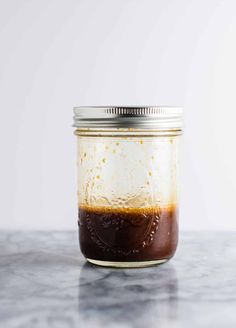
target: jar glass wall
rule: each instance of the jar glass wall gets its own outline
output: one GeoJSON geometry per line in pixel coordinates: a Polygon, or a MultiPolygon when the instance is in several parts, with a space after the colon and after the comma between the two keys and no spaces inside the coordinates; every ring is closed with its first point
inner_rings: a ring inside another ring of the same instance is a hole
{"type": "Polygon", "coordinates": [[[77,139],[78,193],[78,208],[79,238],[81,251],[87,260],[98,265],[121,267],[140,267],[165,262],[174,255],[178,241],[178,154],[180,129],[170,129],[116,128],[78,128],[75,132],[77,139]]]}

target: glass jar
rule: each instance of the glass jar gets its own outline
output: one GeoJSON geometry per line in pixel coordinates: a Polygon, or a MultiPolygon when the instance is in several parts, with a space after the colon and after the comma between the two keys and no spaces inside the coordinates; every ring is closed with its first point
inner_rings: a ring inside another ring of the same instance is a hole
{"type": "Polygon", "coordinates": [[[78,210],[79,238],[81,251],[88,261],[97,265],[119,267],[141,267],[165,262],[174,255],[178,240],[178,151],[179,137],[182,131],[182,109],[175,107],[74,107],[74,124],[78,142],[77,146],[78,156],[77,162],[78,168],[78,210]]]}

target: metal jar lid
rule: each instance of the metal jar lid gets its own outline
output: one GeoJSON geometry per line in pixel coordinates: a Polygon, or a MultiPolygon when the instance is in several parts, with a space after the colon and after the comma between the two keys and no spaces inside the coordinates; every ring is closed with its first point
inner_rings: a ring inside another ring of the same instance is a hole
{"type": "Polygon", "coordinates": [[[159,106],[139,106],[135,107],[127,106],[80,106],[78,107],[74,107],[74,127],[79,128],[93,128],[97,129],[102,128],[140,128],[140,129],[181,130],[183,126],[183,109],[179,107],[159,106]]]}

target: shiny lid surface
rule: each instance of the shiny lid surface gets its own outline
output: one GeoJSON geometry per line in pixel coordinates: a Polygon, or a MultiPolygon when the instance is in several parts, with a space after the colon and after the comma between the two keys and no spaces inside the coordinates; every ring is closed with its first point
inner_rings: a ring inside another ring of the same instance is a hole
{"type": "Polygon", "coordinates": [[[183,126],[183,109],[180,107],[158,106],[90,106],[81,106],[77,107],[74,107],[74,124],[73,126],[79,129],[88,128],[128,128],[151,129],[170,130],[174,129],[181,130],[183,126]]]}

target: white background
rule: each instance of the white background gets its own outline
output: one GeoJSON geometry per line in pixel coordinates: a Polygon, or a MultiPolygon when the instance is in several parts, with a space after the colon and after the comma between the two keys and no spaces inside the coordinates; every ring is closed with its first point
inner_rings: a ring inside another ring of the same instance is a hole
{"type": "Polygon", "coordinates": [[[181,229],[236,229],[235,205],[236,183],[235,133],[236,105],[236,0],[101,0],[0,0],[0,148],[1,152],[0,189],[1,202],[0,209],[0,228],[15,229],[76,229],[76,151],[72,125],[72,107],[76,105],[106,105],[110,104],[131,105],[183,105],[185,109],[185,131],[182,144],[181,173],[181,210],[180,223],[181,229]]]}

